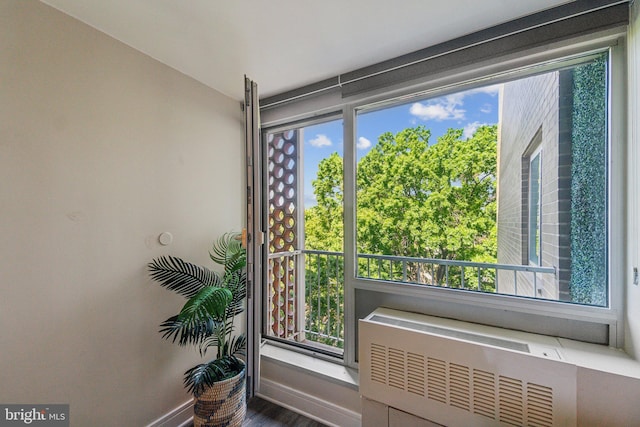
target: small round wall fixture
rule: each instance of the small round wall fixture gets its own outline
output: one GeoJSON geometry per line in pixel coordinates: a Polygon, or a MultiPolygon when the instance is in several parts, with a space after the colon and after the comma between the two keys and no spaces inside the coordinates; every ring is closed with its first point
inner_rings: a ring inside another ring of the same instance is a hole
{"type": "Polygon", "coordinates": [[[158,239],[161,245],[166,246],[172,243],[173,239],[173,237],[171,233],[167,232],[162,232],[159,236],[159,238],[158,239]]]}

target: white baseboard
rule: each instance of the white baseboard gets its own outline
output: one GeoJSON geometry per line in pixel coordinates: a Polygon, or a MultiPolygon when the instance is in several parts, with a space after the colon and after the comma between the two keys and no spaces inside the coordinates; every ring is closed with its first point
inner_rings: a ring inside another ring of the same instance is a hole
{"type": "Polygon", "coordinates": [[[277,404],[283,407],[327,425],[339,427],[361,427],[361,415],[358,413],[323,400],[295,389],[293,389],[282,384],[262,378],[260,381],[260,390],[256,395],[259,397],[277,404]]]}
{"type": "Polygon", "coordinates": [[[193,399],[191,399],[149,424],[145,427],[184,427],[190,424],[193,420],[193,399]]]}
{"type": "MultiPolygon", "coordinates": [[[[327,425],[338,427],[361,427],[361,415],[355,412],[276,382],[263,378],[260,382],[260,391],[257,396],[327,425]]],[[[185,427],[193,421],[193,400],[189,400],[147,425],[146,427],[185,427]]]]}

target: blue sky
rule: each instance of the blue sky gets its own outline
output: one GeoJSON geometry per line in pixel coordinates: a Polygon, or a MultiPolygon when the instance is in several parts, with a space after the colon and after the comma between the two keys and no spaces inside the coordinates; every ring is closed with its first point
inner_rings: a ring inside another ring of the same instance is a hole
{"type": "MultiPolygon", "coordinates": [[[[499,86],[490,86],[430,99],[416,101],[358,115],[356,124],[357,130],[357,158],[364,156],[376,143],[380,135],[386,132],[396,133],[406,128],[423,125],[432,131],[431,142],[434,142],[450,128],[464,129],[464,137],[470,137],[479,126],[486,124],[496,124],[498,120],[498,100],[499,86]]],[[[315,204],[311,182],[315,179],[319,162],[335,151],[342,157],[344,148],[342,121],[337,120],[304,128],[304,177],[305,209],[315,204]]]]}

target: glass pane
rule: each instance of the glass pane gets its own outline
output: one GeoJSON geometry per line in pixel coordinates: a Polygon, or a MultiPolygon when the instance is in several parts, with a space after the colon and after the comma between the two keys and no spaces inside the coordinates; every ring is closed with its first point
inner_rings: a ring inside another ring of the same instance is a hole
{"type": "Polygon", "coordinates": [[[342,203],[343,196],[342,151],[342,119],[328,122],[267,133],[268,197],[269,249],[268,276],[266,293],[268,309],[266,335],[295,342],[333,353],[341,353],[344,335],[343,279],[344,275],[342,203]]]}
{"type": "Polygon", "coordinates": [[[540,221],[541,217],[540,206],[541,202],[540,195],[540,154],[538,153],[533,158],[530,163],[529,192],[529,233],[528,237],[529,241],[529,260],[532,264],[539,265],[540,235],[540,221]]]}
{"type": "Polygon", "coordinates": [[[359,277],[426,286],[436,286],[602,306],[608,305],[607,262],[607,64],[608,52],[575,65],[559,65],[558,69],[503,83],[411,102],[373,111],[362,110],[357,117],[357,198],[356,202],[357,272],[359,277]]]}

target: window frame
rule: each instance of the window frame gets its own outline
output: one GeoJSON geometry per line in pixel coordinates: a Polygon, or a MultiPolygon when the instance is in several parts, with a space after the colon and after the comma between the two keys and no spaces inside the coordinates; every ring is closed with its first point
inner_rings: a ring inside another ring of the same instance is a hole
{"type": "MultiPolygon", "coordinates": [[[[269,128],[312,119],[329,113],[342,112],[344,131],[344,254],[345,260],[344,303],[345,329],[344,364],[357,368],[357,323],[358,313],[356,294],[362,291],[377,293],[391,301],[398,297],[415,298],[450,307],[447,317],[469,319],[478,323],[495,324],[501,313],[507,312],[515,317],[546,319],[559,324],[566,320],[579,324],[599,325],[606,328],[609,346],[622,347],[624,334],[624,313],[623,306],[625,257],[623,244],[625,200],[624,167],[626,144],[625,39],[625,34],[617,30],[565,40],[536,49],[505,55],[502,60],[461,66],[438,75],[428,76],[407,83],[391,84],[387,87],[344,98],[332,91],[317,95],[301,108],[286,105],[266,123],[269,128]],[[528,72],[536,65],[541,73],[545,68],[556,69],[559,63],[605,50],[609,50],[608,97],[608,192],[607,205],[608,227],[608,281],[609,305],[605,307],[585,306],[556,301],[538,300],[502,295],[392,283],[380,280],[357,277],[356,230],[356,119],[358,112],[382,108],[418,97],[435,97],[513,79],[528,72]]],[[[510,323],[497,325],[508,328],[516,326],[510,323]]],[[[545,329],[531,331],[545,334],[545,329]]]]}
{"type": "Polygon", "coordinates": [[[527,194],[528,198],[527,213],[528,220],[527,235],[527,251],[529,264],[538,266],[540,265],[542,242],[541,234],[542,222],[542,199],[541,195],[542,181],[542,151],[539,147],[529,156],[528,185],[527,194]],[[537,190],[537,201],[536,205],[537,211],[537,216],[535,224],[532,221],[532,210],[533,206],[532,189],[532,163],[536,158],[538,163],[537,190]],[[537,242],[532,234],[532,226],[535,225],[536,236],[538,237],[537,242]],[[532,259],[532,249],[535,251],[536,259],[532,259]]]}
{"type": "MultiPolygon", "coordinates": [[[[264,268],[264,277],[269,278],[269,257],[270,253],[269,242],[269,189],[269,172],[268,135],[293,130],[300,130],[312,126],[335,121],[343,120],[343,109],[332,109],[321,114],[292,121],[271,125],[263,125],[260,130],[263,153],[261,160],[263,174],[260,189],[263,195],[263,212],[265,224],[265,248],[262,261],[264,268]]],[[[262,338],[269,341],[275,345],[292,349],[301,353],[310,354],[322,359],[331,361],[344,360],[343,352],[328,350],[312,344],[306,344],[293,340],[286,339],[271,335],[268,331],[270,311],[269,305],[268,283],[266,279],[262,284],[263,288],[261,330],[262,338]]],[[[302,161],[298,171],[298,180],[302,183],[304,156],[304,151],[301,151],[302,161]]],[[[298,266],[297,278],[304,277],[304,264],[298,266]]],[[[297,226],[299,230],[305,230],[304,213],[297,226]]],[[[298,236],[300,246],[305,247],[305,235],[298,236]]],[[[304,192],[297,197],[305,196],[304,192]]],[[[301,299],[304,300],[304,294],[301,299]]]]}

